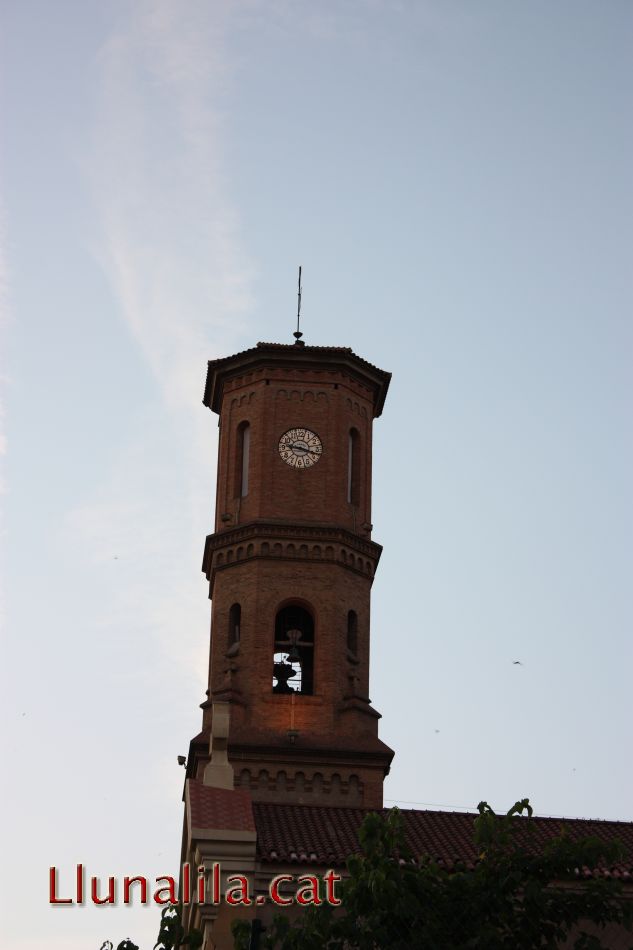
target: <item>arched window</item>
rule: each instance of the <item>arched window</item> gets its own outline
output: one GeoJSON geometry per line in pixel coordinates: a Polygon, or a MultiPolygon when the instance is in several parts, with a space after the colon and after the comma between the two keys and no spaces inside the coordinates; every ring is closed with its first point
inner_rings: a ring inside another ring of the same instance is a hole
{"type": "Polygon", "coordinates": [[[358,618],[356,612],[353,610],[349,610],[347,617],[347,650],[356,657],[358,650],[358,618]]]}
{"type": "Polygon", "coordinates": [[[276,615],[273,666],[273,692],[278,693],[298,692],[310,696],[313,692],[314,654],[314,622],[311,614],[305,609],[297,605],[290,605],[281,609],[276,615]]]}
{"type": "Polygon", "coordinates": [[[228,647],[229,649],[239,643],[240,639],[241,613],[241,605],[238,603],[234,603],[229,610],[228,635],[228,647]]]}
{"type": "Polygon", "coordinates": [[[360,436],[357,429],[353,428],[349,431],[348,454],[347,500],[352,505],[358,506],[360,502],[360,436]]]}
{"type": "Polygon", "coordinates": [[[248,496],[249,482],[250,429],[249,422],[243,422],[238,426],[237,435],[235,477],[235,498],[244,497],[248,496]]]}

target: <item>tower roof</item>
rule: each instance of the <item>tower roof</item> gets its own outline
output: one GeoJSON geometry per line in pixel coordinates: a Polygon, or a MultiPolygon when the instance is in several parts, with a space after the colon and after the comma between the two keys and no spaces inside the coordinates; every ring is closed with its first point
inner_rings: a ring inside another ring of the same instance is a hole
{"type": "Polygon", "coordinates": [[[227,357],[209,361],[203,404],[219,414],[224,386],[227,379],[262,366],[280,367],[322,368],[326,365],[349,373],[371,389],[373,393],[374,416],[378,417],[382,411],[392,373],[384,371],[357,355],[348,347],[319,346],[260,342],[256,346],[227,357]]]}

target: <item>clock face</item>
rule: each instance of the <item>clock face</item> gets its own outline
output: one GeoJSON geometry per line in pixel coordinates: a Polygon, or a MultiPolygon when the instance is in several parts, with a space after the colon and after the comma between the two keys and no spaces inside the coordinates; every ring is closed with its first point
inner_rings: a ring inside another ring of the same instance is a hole
{"type": "Polygon", "coordinates": [[[278,450],[281,457],[288,465],[300,469],[310,468],[318,462],[323,450],[321,441],[317,434],[309,429],[300,427],[289,430],[282,435],[279,442],[278,450]]]}

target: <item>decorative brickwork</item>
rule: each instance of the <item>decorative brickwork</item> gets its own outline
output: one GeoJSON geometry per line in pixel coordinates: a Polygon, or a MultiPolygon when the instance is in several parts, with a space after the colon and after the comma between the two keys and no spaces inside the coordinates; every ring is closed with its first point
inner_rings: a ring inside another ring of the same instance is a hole
{"type": "Polygon", "coordinates": [[[320,771],[290,771],[280,770],[272,773],[262,768],[258,773],[245,767],[236,778],[235,787],[250,791],[253,801],[274,802],[282,799],[289,802],[334,805],[342,805],[357,806],[362,799],[363,788],[358,775],[346,773],[342,776],[337,771],[327,775],[320,771]]]}
{"type": "Polygon", "coordinates": [[[382,547],[371,540],[371,460],[373,419],[381,412],[390,376],[345,349],[260,344],[251,350],[210,363],[204,402],[220,416],[215,532],[206,538],[203,563],[213,607],[208,699],[203,705],[203,735],[192,743],[188,774],[211,782],[210,776],[229,774],[224,764],[208,769],[209,749],[218,748],[218,761],[224,762],[224,731],[214,738],[214,709],[229,710],[228,755],[236,788],[248,789],[254,800],[376,807],[382,806],[382,783],[393,754],[377,737],[378,715],[369,700],[370,592],[382,547]],[[309,622],[309,634],[298,630],[279,633],[277,618],[292,607],[309,622]],[[306,430],[318,451],[304,464],[309,447],[300,440],[306,430]],[[349,632],[350,616],[354,618],[353,638],[349,632]]]}

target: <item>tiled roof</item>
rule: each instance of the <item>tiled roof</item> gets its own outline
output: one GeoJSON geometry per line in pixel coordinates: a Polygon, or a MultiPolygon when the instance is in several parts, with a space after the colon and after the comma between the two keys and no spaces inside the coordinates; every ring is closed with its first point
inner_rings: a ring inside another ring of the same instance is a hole
{"type": "Polygon", "coordinates": [[[268,350],[292,353],[299,356],[312,353],[321,354],[334,354],[349,355],[359,362],[385,376],[390,378],[391,374],[381,369],[374,364],[355,353],[351,347],[319,345],[309,345],[305,344],[299,347],[295,344],[290,344],[275,342],[258,342],[255,347],[251,347],[228,356],[209,361],[209,366],[214,368],[242,357],[268,350]]]}
{"type": "Polygon", "coordinates": [[[231,790],[206,786],[201,781],[190,779],[187,783],[187,793],[189,801],[191,827],[198,829],[218,829],[256,831],[250,794],[242,790],[231,790]]]}
{"type": "Polygon", "coordinates": [[[253,807],[257,832],[257,851],[259,859],[265,862],[296,862],[317,865],[343,865],[348,855],[359,850],[358,830],[366,813],[363,809],[343,807],[324,807],[305,805],[285,805],[256,802],[253,807]]]}
{"type": "MultiPolygon", "coordinates": [[[[320,345],[313,345],[303,344],[301,348],[304,350],[311,350],[326,351],[345,353],[353,353],[351,347],[320,345]]],[[[295,349],[297,347],[296,343],[292,344],[288,343],[272,342],[257,342],[257,348],[295,349]]]]}
{"type": "MultiPolygon", "coordinates": [[[[367,812],[358,808],[252,803],[256,826],[258,858],[263,862],[276,863],[294,862],[314,865],[343,866],[349,854],[359,851],[358,830],[367,812]]],[[[457,860],[472,869],[478,860],[473,838],[475,814],[413,810],[402,810],[406,842],[416,858],[429,855],[449,869],[457,860]]],[[[633,882],[633,823],[578,819],[536,818],[531,819],[534,829],[533,843],[540,848],[564,829],[571,840],[592,836],[608,842],[619,839],[628,851],[625,859],[617,865],[599,872],[583,869],[578,873],[582,876],[591,876],[597,873],[633,882]]]]}
{"type": "Polygon", "coordinates": [[[300,348],[295,344],[274,343],[266,342],[258,342],[256,349],[292,350],[296,353],[297,349],[301,349],[304,353],[309,353],[313,352],[317,353],[346,354],[353,356],[357,361],[385,376],[390,378],[392,374],[380,369],[374,364],[355,353],[351,347],[303,344],[300,348]]]}
{"type": "Polygon", "coordinates": [[[299,365],[308,365],[314,360],[320,362],[331,359],[349,368],[354,368],[372,381],[375,391],[375,415],[381,414],[391,375],[358,355],[349,347],[333,346],[320,346],[259,342],[256,346],[228,356],[209,361],[203,399],[203,403],[214,411],[219,412],[224,377],[232,371],[236,372],[248,366],[260,365],[269,360],[281,360],[284,365],[289,357],[299,365]]]}
{"type": "MultiPolygon", "coordinates": [[[[253,802],[248,790],[230,790],[206,786],[199,780],[189,779],[187,785],[191,829],[218,829],[256,832],[258,859],[264,863],[284,864],[293,863],[311,866],[342,867],[350,854],[359,852],[358,831],[368,811],[362,808],[253,802]]],[[[449,870],[458,862],[472,870],[478,861],[473,824],[478,814],[419,810],[401,810],[407,844],[416,860],[429,856],[449,870]]],[[[534,833],[529,837],[530,848],[542,848],[563,830],[571,840],[593,837],[605,842],[621,841],[625,849],[625,857],[615,865],[598,869],[582,868],[577,872],[580,877],[607,876],[633,883],[633,822],[624,822],[583,819],[535,817],[530,820],[534,833]]]]}

